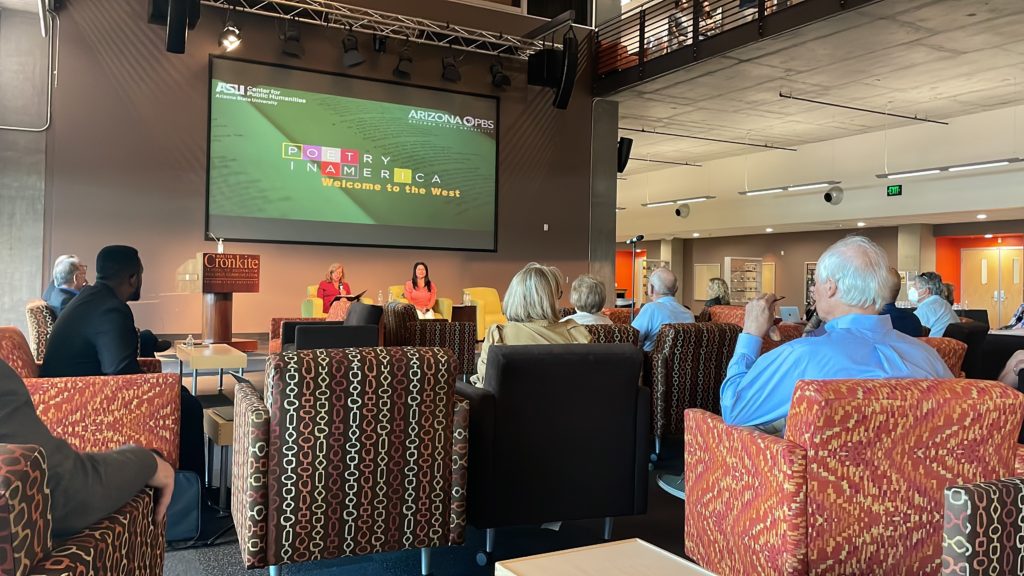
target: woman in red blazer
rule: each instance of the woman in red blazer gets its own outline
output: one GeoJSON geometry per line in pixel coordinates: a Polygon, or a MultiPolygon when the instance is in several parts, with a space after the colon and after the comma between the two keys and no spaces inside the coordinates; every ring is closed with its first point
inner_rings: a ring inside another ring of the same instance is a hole
{"type": "MultiPolygon", "coordinates": [[[[324,280],[319,283],[317,293],[317,297],[322,299],[323,305],[322,311],[326,314],[330,314],[335,298],[340,295],[350,295],[351,291],[349,285],[345,280],[345,274],[343,266],[339,263],[332,263],[329,268],[324,280]]],[[[345,310],[337,310],[335,314],[347,312],[349,302],[343,299],[336,302],[345,310]]]]}

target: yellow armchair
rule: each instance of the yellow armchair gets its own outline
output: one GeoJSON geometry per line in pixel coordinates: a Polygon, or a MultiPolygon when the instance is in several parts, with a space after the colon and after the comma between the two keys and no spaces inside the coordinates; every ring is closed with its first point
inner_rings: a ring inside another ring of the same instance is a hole
{"type": "Polygon", "coordinates": [[[323,300],[317,296],[319,284],[308,285],[306,291],[306,297],[303,301],[301,307],[301,317],[306,318],[324,318],[328,315],[323,312],[323,300]]]}
{"type": "Polygon", "coordinates": [[[502,303],[496,289],[485,287],[472,287],[463,289],[464,293],[469,295],[471,305],[476,305],[478,340],[483,340],[490,326],[496,324],[507,324],[507,319],[502,312],[502,303]]]}
{"type": "MultiPolygon", "coordinates": [[[[451,320],[453,303],[452,299],[446,298],[438,297],[433,308],[436,317],[451,320]]],[[[409,303],[404,293],[404,285],[393,285],[388,287],[390,300],[405,303],[409,303]]]]}

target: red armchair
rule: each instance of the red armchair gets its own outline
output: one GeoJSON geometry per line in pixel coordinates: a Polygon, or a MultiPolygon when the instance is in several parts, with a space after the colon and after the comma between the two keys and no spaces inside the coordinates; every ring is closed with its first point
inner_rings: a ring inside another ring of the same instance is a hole
{"type": "Polygon", "coordinates": [[[439,348],[380,347],[298,351],[270,355],[267,364],[267,392],[262,398],[249,383],[236,386],[232,476],[232,511],[244,564],[248,569],[269,566],[271,575],[280,573],[280,565],[406,549],[423,548],[425,573],[429,568],[428,548],[462,543],[465,535],[469,405],[455,399],[455,362],[450,351],[439,348]]]}
{"type": "Polygon", "coordinates": [[[966,344],[955,339],[942,337],[935,338],[931,337],[921,337],[920,340],[934,348],[941,358],[947,365],[953,375],[957,377],[965,377],[962,369],[962,365],[966,352],[967,348],[966,344]]]}
{"type": "MultiPolygon", "coordinates": [[[[114,513],[65,541],[55,544],[50,535],[52,523],[49,513],[49,492],[46,487],[46,456],[38,446],[0,444],[0,573],[46,575],[107,574],[159,576],[163,574],[165,525],[152,522],[153,495],[149,489],[143,490],[114,513]]],[[[79,451],[98,451],[116,448],[131,443],[160,451],[172,465],[177,466],[180,402],[176,375],[168,373],[102,377],[27,379],[25,383],[41,419],[56,437],[63,438],[79,451]]]]}
{"type": "Polygon", "coordinates": [[[951,485],[1013,475],[1017,433],[1024,413],[1024,395],[990,381],[952,379],[946,380],[819,380],[798,382],[784,439],[747,428],[728,426],[719,417],[698,409],[686,411],[685,483],[686,487],[686,553],[706,568],[720,575],[839,573],[864,574],[936,574],[940,569],[943,490],[951,485]]]}

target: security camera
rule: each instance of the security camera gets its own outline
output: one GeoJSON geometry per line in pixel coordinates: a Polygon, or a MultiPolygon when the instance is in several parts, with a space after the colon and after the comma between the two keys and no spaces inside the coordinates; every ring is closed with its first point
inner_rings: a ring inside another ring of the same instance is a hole
{"type": "Polygon", "coordinates": [[[842,202],[844,194],[843,189],[839,186],[833,186],[823,195],[824,201],[832,205],[838,205],[842,202]]]}
{"type": "Polygon", "coordinates": [[[685,218],[689,216],[690,212],[690,207],[685,204],[678,206],[674,211],[675,215],[679,218],[685,218]]]}

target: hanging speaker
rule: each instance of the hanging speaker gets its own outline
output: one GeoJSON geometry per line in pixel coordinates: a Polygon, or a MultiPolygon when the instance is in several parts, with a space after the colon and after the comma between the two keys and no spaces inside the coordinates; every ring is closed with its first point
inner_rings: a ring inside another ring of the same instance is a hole
{"type": "Polygon", "coordinates": [[[183,54],[185,50],[187,31],[195,28],[199,21],[200,15],[200,0],[150,0],[148,7],[148,23],[167,26],[165,47],[168,52],[183,54]]]}
{"type": "Polygon", "coordinates": [[[561,77],[557,87],[553,103],[554,108],[565,110],[567,108],[572,94],[577,71],[579,54],[578,53],[579,48],[578,41],[571,27],[563,37],[563,48],[561,73],[561,77]]]}
{"type": "Polygon", "coordinates": [[[617,152],[617,173],[623,173],[627,165],[630,156],[633,139],[624,137],[620,137],[618,141],[617,152]]]}

